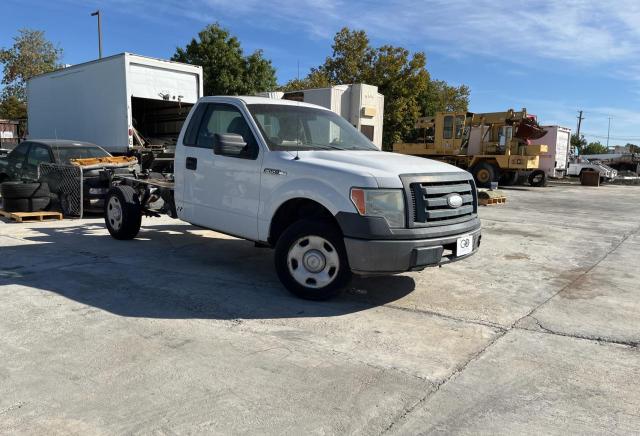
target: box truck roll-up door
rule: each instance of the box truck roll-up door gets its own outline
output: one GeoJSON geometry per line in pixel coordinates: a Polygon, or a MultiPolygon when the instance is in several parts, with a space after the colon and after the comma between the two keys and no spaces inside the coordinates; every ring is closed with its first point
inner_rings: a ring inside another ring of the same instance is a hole
{"type": "Polygon", "coordinates": [[[141,98],[160,100],[166,100],[168,95],[169,100],[179,100],[186,103],[195,103],[199,97],[199,89],[198,76],[192,73],[172,70],[146,65],[131,63],[129,66],[129,79],[131,96],[141,98]]]}
{"type": "Polygon", "coordinates": [[[129,86],[131,97],[131,123],[140,136],[134,137],[134,145],[158,145],[167,146],[176,144],[183,123],[190,109],[199,97],[199,78],[196,74],[147,65],[131,63],[129,67],[129,86]],[[141,144],[137,143],[140,137],[145,143],[141,144]]]}

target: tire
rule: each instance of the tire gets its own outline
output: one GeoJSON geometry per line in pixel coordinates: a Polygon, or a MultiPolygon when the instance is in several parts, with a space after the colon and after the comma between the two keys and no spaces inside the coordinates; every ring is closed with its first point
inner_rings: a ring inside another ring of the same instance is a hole
{"type": "Polygon", "coordinates": [[[0,185],[0,193],[3,198],[10,199],[36,198],[41,197],[48,197],[50,193],[49,187],[47,183],[41,182],[26,183],[18,182],[5,182],[0,185]]]}
{"type": "Polygon", "coordinates": [[[40,211],[44,209],[48,206],[50,202],[50,198],[48,197],[22,198],[3,198],[3,209],[8,212],[35,212],[40,211]]]}
{"type": "Polygon", "coordinates": [[[497,168],[493,164],[486,162],[480,162],[474,166],[472,172],[475,180],[478,187],[488,188],[491,184],[491,182],[495,182],[497,179],[497,168]]]}
{"type": "Polygon", "coordinates": [[[296,222],[286,229],[277,241],[275,251],[275,266],[278,277],[284,286],[295,295],[304,299],[320,301],[329,299],[339,294],[348,284],[352,275],[349,265],[342,235],[330,221],[304,219],[296,222]]]}
{"type": "Polygon", "coordinates": [[[500,185],[507,186],[512,186],[517,184],[520,176],[518,171],[506,171],[508,172],[503,172],[500,177],[499,180],[500,185]]]}
{"type": "Polygon", "coordinates": [[[110,189],[105,199],[104,210],[104,216],[106,227],[113,238],[120,240],[129,240],[135,238],[139,231],[141,224],[142,214],[142,210],[137,193],[132,187],[124,185],[120,185],[110,189]]]}
{"type": "Polygon", "coordinates": [[[534,170],[528,177],[528,183],[533,187],[542,187],[546,185],[546,174],[544,171],[540,170],[534,170]]]}

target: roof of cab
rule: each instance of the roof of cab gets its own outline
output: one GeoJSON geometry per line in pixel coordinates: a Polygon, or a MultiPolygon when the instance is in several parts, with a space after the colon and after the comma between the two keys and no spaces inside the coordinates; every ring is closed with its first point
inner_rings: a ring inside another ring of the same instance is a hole
{"type": "Polygon", "coordinates": [[[239,100],[248,105],[255,104],[287,105],[293,106],[315,108],[329,111],[324,107],[308,103],[289,100],[264,97],[250,96],[205,96],[200,99],[200,101],[223,101],[235,101],[239,100]]]}

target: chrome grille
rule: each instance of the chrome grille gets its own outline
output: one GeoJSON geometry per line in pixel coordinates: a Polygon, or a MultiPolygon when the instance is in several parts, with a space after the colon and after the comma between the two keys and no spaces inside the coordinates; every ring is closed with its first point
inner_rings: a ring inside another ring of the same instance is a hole
{"type": "Polygon", "coordinates": [[[411,201],[412,222],[414,226],[441,225],[465,221],[472,217],[477,212],[477,203],[475,186],[472,180],[462,178],[457,175],[448,181],[445,177],[426,177],[412,176],[406,185],[411,201]],[[452,194],[459,194],[462,199],[462,206],[455,208],[449,206],[448,197],[452,194]]]}

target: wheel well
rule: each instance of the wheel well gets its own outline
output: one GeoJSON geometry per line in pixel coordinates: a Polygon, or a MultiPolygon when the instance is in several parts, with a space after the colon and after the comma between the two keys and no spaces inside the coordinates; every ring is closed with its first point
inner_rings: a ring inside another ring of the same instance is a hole
{"type": "Polygon", "coordinates": [[[0,183],[1,183],[8,180],[8,175],[3,173],[0,173],[0,183]]]}
{"type": "Polygon", "coordinates": [[[304,218],[311,218],[326,219],[332,221],[336,226],[336,228],[340,229],[336,220],[329,210],[319,203],[310,199],[300,198],[296,198],[287,201],[280,206],[274,215],[271,223],[268,241],[270,245],[275,245],[280,236],[291,224],[304,218]]]}

